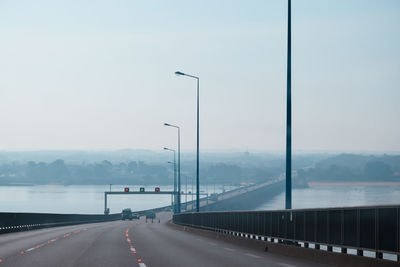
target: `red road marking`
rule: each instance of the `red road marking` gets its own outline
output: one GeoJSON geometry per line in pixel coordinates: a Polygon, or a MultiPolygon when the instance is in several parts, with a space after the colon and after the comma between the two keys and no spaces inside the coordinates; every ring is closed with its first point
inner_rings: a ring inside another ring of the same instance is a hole
{"type": "MultiPolygon", "coordinates": [[[[129,233],[129,227],[126,231],[127,242],[130,244],[132,243],[130,238],[129,237],[128,231],[129,233]]],[[[131,252],[134,254],[138,253],[137,252],[135,249],[133,245],[130,245],[131,252]]],[[[143,259],[139,258],[137,260],[139,263],[143,261],[141,260],[143,259]]]]}
{"type": "Polygon", "coordinates": [[[1,260],[0,258],[0,262],[3,262],[2,258],[1,260]]]}
{"type": "Polygon", "coordinates": [[[24,254],[25,252],[23,250],[19,253],[24,254]]]}

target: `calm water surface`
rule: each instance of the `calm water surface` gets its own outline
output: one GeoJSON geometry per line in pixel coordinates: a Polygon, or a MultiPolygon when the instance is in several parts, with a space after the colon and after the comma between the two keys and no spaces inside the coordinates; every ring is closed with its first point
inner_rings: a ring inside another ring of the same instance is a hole
{"type": "MultiPolygon", "coordinates": [[[[32,212],[55,213],[73,213],[100,214],[104,212],[104,191],[109,190],[109,186],[99,185],[76,185],[72,186],[52,185],[38,185],[36,186],[0,186],[0,212],[32,212]]],[[[171,195],[108,195],[108,203],[111,213],[119,213],[122,209],[130,207],[133,210],[142,210],[166,206],[171,204],[171,195]]],[[[205,187],[209,194],[215,192],[219,193],[223,190],[221,185],[205,187]]],[[[122,191],[125,186],[119,185],[112,185],[112,191],[122,191]]],[[[172,186],[160,186],[161,191],[172,191],[172,186]]],[[[130,191],[139,191],[139,185],[129,185],[130,191]]],[[[145,191],[154,191],[155,186],[145,186],[145,191]]],[[[235,187],[230,186],[224,186],[224,190],[230,190],[235,187]]],[[[192,196],[187,196],[188,201],[192,200],[192,196]]],[[[182,195],[182,203],[187,198],[182,195]]],[[[188,192],[192,188],[188,186],[188,192]]]]}
{"type": "MultiPolygon", "coordinates": [[[[85,185],[79,186],[44,185],[42,186],[0,186],[0,212],[37,212],[60,213],[74,213],[101,214],[104,210],[104,191],[109,190],[109,186],[100,185],[92,186],[85,185]]],[[[293,190],[293,208],[307,208],[330,207],[389,204],[400,204],[400,186],[386,187],[351,186],[322,186],[316,187],[293,190]]],[[[171,196],[167,195],[114,195],[108,197],[108,206],[113,214],[119,212],[124,208],[130,207],[134,210],[140,210],[166,206],[171,204],[171,196]]],[[[269,210],[284,209],[284,200],[285,194],[281,193],[257,208],[257,210],[269,210]]],[[[208,193],[218,192],[222,192],[222,186],[208,186],[208,193]]],[[[124,186],[118,185],[112,185],[112,191],[122,191],[124,186]]],[[[171,191],[173,187],[167,186],[161,186],[161,191],[171,191]]],[[[139,190],[139,185],[131,185],[130,190],[139,190]]],[[[145,191],[154,191],[154,186],[147,186],[145,191]]],[[[234,188],[225,186],[225,190],[229,190],[234,188]]],[[[187,196],[188,201],[192,200],[191,196],[187,196]]],[[[185,202],[185,196],[182,196],[182,202],[185,202]]]]}
{"type": "MultiPolygon", "coordinates": [[[[292,208],[308,208],[331,207],[359,206],[370,205],[400,204],[400,186],[322,186],[317,187],[305,188],[297,189],[293,189],[292,194],[292,208]]],[[[285,193],[282,193],[273,198],[273,199],[258,207],[257,210],[268,210],[285,209],[285,193]]]]}

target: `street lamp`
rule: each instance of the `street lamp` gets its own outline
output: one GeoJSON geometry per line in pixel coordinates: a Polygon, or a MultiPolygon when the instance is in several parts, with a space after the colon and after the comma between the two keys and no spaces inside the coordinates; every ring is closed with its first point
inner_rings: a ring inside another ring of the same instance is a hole
{"type": "Polygon", "coordinates": [[[180,163],[180,127],[178,126],[167,123],[164,123],[164,126],[176,128],[178,131],[178,182],[177,180],[178,188],[178,196],[177,194],[178,200],[178,213],[181,213],[181,180],[180,163]]]}
{"type": "Polygon", "coordinates": [[[288,0],[288,27],[287,50],[287,109],[286,113],[287,117],[286,134],[286,188],[285,209],[292,209],[292,192],[291,169],[292,139],[291,134],[292,132],[291,127],[292,123],[291,112],[291,0],[288,0]]]}
{"type": "Polygon", "coordinates": [[[199,212],[200,210],[200,198],[199,191],[200,193],[199,178],[199,77],[194,76],[183,73],[179,71],[176,71],[175,74],[179,76],[185,76],[196,79],[197,81],[197,150],[196,169],[196,211],[199,212]]]}
{"type": "MultiPolygon", "coordinates": [[[[176,173],[176,167],[174,162],[169,161],[166,163],[171,164],[173,165],[174,177],[174,187],[175,189],[176,173]]],[[[175,212],[174,199],[175,194],[174,194],[172,195],[171,196],[171,207],[175,212]]]]}
{"type": "Polygon", "coordinates": [[[172,151],[174,154],[174,164],[173,162],[174,166],[174,212],[178,211],[177,210],[176,206],[175,208],[176,198],[175,200],[176,196],[176,151],[172,149],[170,149],[166,147],[162,148],[165,150],[172,151]]]}

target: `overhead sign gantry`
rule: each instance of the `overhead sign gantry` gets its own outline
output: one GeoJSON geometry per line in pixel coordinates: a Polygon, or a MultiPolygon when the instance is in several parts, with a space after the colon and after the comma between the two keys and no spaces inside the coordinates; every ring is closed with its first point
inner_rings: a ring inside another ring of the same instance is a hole
{"type": "MultiPolygon", "coordinates": [[[[140,187],[138,191],[130,191],[130,187],[125,187],[123,191],[106,191],[104,192],[105,196],[105,202],[104,214],[107,215],[111,212],[110,211],[108,207],[107,209],[107,199],[108,195],[126,195],[130,194],[139,195],[177,195],[178,193],[179,192],[169,191],[161,191],[160,187],[156,187],[155,186],[154,191],[146,191],[144,187],[140,187]]],[[[208,194],[206,193],[201,193],[198,195],[201,195],[206,196],[207,202],[208,205],[208,194]]],[[[193,193],[187,193],[181,192],[181,195],[196,195],[193,193]]],[[[175,202],[172,206],[174,207],[174,212],[177,212],[177,206],[175,202]]]]}
{"type": "Polygon", "coordinates": [[[155,186],[154,191],[150,191],[146,192],[144,187],[140,187],[139,191],[130,191],[130,188],[125,186],[124,191],[105,191],[105,202],[104,214],[107,215],[108,215],[110,211],[108,207],[107,209],[107,199],[108,195],[126,195],[130,194],[147,195],[154,194],[161,195],[159,194],[168,195],[172,195],[177,194],[177,192],[171,191],[162,191],[161,192],[160,187],[156,187],[155,186]]]}

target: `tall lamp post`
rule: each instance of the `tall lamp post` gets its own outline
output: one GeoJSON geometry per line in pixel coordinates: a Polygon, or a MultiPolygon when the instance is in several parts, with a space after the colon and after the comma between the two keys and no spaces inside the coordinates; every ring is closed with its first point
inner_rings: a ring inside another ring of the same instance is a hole
{"type": "MultiPolygon", "coordinates": [[[[168,162],[166,163],[171,164],[173,165],[174,177],[174,188],[175,189],[176,174],[176,167],[175,162],[168,161],[168,162]]],[[[175,212],[174,199],[175,194],[174,194],[172,195],[171,196],[171,207],[175,212]]],[[[176,190],[173,191],[176,192],[174,191],[176,190]]]]}
{"type": "Polygon", "coordinates": [[[162,148],[165,150],[172,151],[174,154],[174,212],[178,211],[177,210],[176,205],[176,151],[172,149],[166,147],[162,148]]]}
{"type": "Polygon", "coordinates": [[[286,143],[286,194],[285,209],[292,209],[292,194],[291,167],[292,141],[291,134],[292,132],[291,127],[292,123],[291,112],[291,0],[288,0],[288,28],[287,51],[287,112],[286,143]]]}
{"type": "Polygon", "coordinates": [[[177,182],[178,186],[178,190],[177,199],[178,197],[177,206],[178,211],[176,212],[181,213],[181,181],[180,162],[180,127],[178,126],[167,123],[164,123],[164,126],[176,128],[178,131],[178,180],[177,182]]]}
{"type": "Polygon", "coordinates": [[[199,212],[200,210],[200,198],[199,173],[199,77],[198,77],[191,75],[189,75],[178,71],[174,73],[179,76],[185,76],[196,79],[197,81],[197,148],[196,167],[196,211],[199,212]]]}
{"type": "Polygon", "coordinates": [[[185,211],[187,211],[187,196],[188,192],[187,185],[187,175],[185,175],[186,180],[185,195],[185,211]]]}

